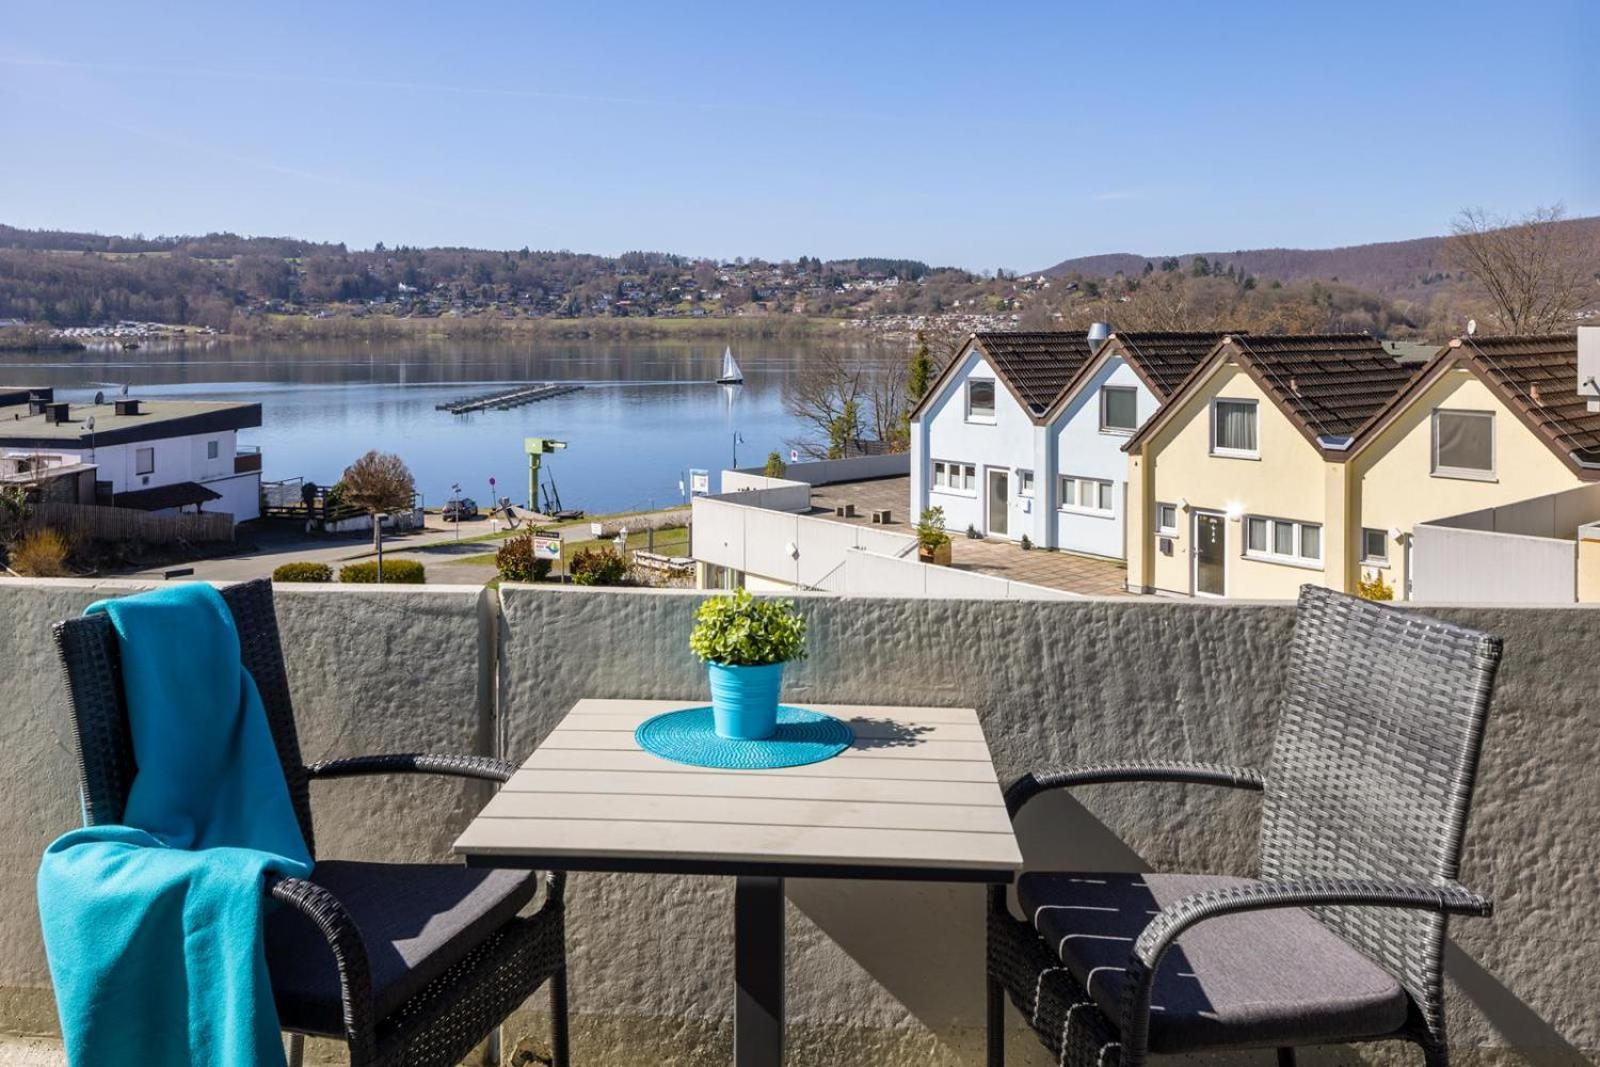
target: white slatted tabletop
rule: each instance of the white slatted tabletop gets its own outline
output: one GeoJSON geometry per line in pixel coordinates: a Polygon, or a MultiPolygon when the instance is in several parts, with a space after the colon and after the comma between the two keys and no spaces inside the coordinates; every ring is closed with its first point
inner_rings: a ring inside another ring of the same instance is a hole
{"type": "Polygon", "coordinates": [[[472,865],[798,877],[853,877],[1008,882],[1022,863],[981,727],[972,709],[799,705],[849,721],[857,737],[849,750],[817,764],[773,770],[714,770],[673,763],[638,748],[633,735],[640,723],[661,712],[692,706],[694,701],[581,700],[465,830],[454,846],[472,865]]]}

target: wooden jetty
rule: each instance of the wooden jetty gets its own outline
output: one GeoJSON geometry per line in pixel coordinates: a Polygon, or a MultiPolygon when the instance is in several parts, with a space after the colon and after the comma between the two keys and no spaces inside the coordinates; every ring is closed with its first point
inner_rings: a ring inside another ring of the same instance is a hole
{"type": "Polygon", "coordinates": [[[443,410],[453,414],[461,414],[488,409],[505,410],[582,390],[583,385],[566,383],[544,383],[540,384],[522,384],[489,393],[447,401],[436,405],[436,410],[443,410]]]}

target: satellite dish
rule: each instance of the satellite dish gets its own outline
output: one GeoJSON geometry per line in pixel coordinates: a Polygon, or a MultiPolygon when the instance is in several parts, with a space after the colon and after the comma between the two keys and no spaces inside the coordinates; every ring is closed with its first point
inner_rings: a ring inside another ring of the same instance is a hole
{"type": "Polygon", "coordinates": [[[94,397],[94,404],[98,406],[105,403],[103,391],[97,391],[94,397]]]}
{"type": "Polygon", "coordinates": [[[1469,337],[1475,335],[1477,328],[1477,323],[1475,318],[1469,318],[1467,325],[1467,333],[1469,337]]]}
{"type": "Polygon", "coordinates": [[[85,427],[88,431],[93,432],[95,428],[95,420],[93,416],[89,416],[85,421],[85,427]]]}
{"type": "Polygon", "coordinates": [[[126,397],[129,392],[129,387],[126,383],[121,386],[120,392],[122,396],[126,397]]]}

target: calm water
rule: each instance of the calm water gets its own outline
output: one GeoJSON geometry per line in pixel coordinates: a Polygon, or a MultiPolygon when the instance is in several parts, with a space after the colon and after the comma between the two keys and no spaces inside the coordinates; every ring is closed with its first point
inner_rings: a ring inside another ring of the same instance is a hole
{"type": "Polygon", "coordinates": [[[241,444],[261,446],[265,479],[301,477],[324,485],[336,481],[345,466],[369,448],[398,453],[408,463],[428,504],[445,502],[455,481],[482,505],[490,499],[489,478],[497,478],[499,494],[525,503],[527,475],[522,439],[537,435],[569,441],[568,450],[545,458],[544,475],[553,475],[564,505],[600,512],[665,505],[680,500],[679,482],[692,467],[716,471],[733,464],[733,434],[739,433],[739,464],[759,463],[774,449],[788,457],[788,442],[801,431],[782,405],[782,385],[806,354],[806,342],[751,341],[734,346],[747,383],[736,388],[715,385],[723,345],[710,342],[545,342],[516,345],[471,342],[274,344],[232,342],[200,348],[149,346],[130,352],[111,350],[0,359],[0,384],[54,385],[61,399],[84,400],[108,383],[130,385],[133,395],[259,402],[263,409],[263,427],[240,433],[241,444]],[[434,409],[440,401],[494,389],[499,382],[583,382],[584,390],[508,411],[491,410],[458,417],[434,409]]]}

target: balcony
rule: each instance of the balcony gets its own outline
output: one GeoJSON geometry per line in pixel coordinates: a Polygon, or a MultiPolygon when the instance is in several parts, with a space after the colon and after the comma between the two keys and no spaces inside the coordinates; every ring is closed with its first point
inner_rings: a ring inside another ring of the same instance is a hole
{"type": "MultiPolygon", "coordinates": [[[[1090,762],[1146,754],[1259,766],[1270,747],[1293,613],[1291,605],[1095,599],[1003,601],[805,596],[800,600],[812,623],[811,657],[793,668],[787,697],[800,701],[975,706],[1004,780],[1040,763],[1090,762]]],[[[580,697],[703,697],[706,681],[685,647],[698,592],[441,588],[280,588],[278,608],[306,758],[419,748],[525,757],[580,697]]],[[[1599,1056],[1600,884],[1594,876],[1600,681],[1600,609],[1575,607],[1441,608],[1437,615],[1502,634],[1507,645],[1460,878],[1497,900],[1493,919],[1453,924],[1448,955],[1450,1031],[1456,1063],[1581,1063],[1599,1056]]],[[[789,1064],[983,1064],[983,890],[937,884],[789,882],[789,1064]]],[[[731,1039],[731,885],[714,878],[575,874],[568,889],[575,1062],[620,1067],[727,1062],[731,1039]]],[[[0,1034],[0,1061],[29,1048],[47,1063],[57,1023],[33,905],[34,871],[45,844],[79,820],[73,747],[47,624],[131,583],[0,579],[0,705],[11,763],[0,826],[8,858],[0,880],[13,904],[0,921],[0,1034]]],[[[1255,840],[1258,800],[1179,786],[1097,787],[1028,808],[1018,830],[1030,864],[1105,869],[1198,867],[1243,874],[1255,840]]],[[[439,860],[486,797],[483,785],[373,778],[314,790],[319,850],[324,856],[439,860]]],[[[508,1025],[507,1039],[543,1056],[547,1018],[541,998],[508,1025]]],[[[1026,1033],[1010,1041],[1010,1064],[1049,1063],[1026,1033]]],[[[1417,1057],[1386,1044],[1363,1056],[1417,1057]]],[[[1333,1049],[1318,1062],[1351,1062],[1355,1054],[1333,1049]]]]}
{"type": "Polygon", "coordinates": [[[234,473],[239,474],[262,471],[262,456],[259,446],[241,446],[237,449],[234,461],[234,473]]]}

